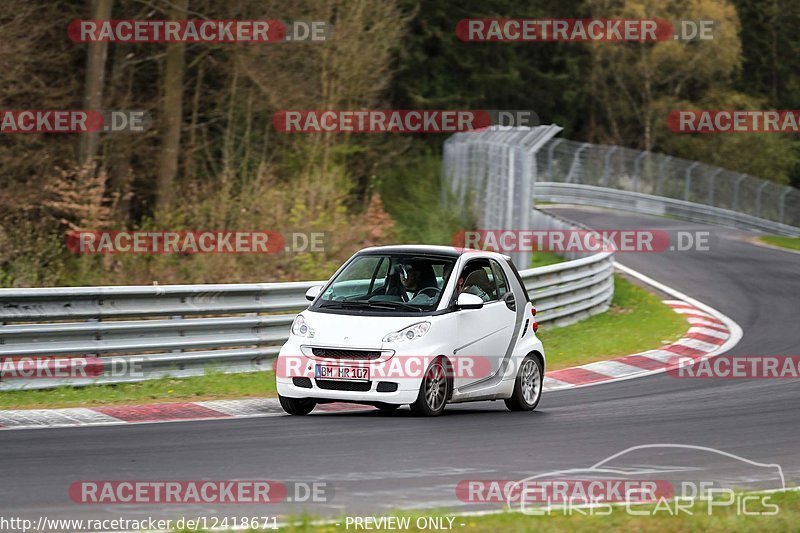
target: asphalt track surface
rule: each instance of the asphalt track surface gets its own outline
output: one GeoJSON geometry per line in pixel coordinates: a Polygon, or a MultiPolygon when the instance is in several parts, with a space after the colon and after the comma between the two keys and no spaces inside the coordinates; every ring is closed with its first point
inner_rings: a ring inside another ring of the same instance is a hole
{"type": "MultiPolygon", "coordinates": [[[[454,487],[462,479],[518,479],[555,470],[587,467],[634,445],[672,443],[716,448],[758,462],[780,464],[788,486],[800,484],[800,385],[797,380],[690,380],[661,375],[546,394],[535,413],[509,413],[501,401],[452,405],[443,417],[432,419],[413,418],[406,408],[396,412],[323,413],[304,417],[283,417],[0,432],[0,512],[2,516],[82,518],[285,515],[303,510],[321,516],[389,513],[396,509],[448,508],[459,512],[501,506],[467,504],[456,498],[454,487]],[[329,483],[334,493],[328,502],[257,505],[82,505],[71,502],[66,491],[72,482],[84,480],[195,480],[264,479],[329,483]]],[[[724,312],[742,327],[744,336],[731,355],[800,355],[800,255],[752,245],[746,232],[669,219],[582,208],[551,208],[554,212],[598,229],[661,229],[711,232],[710,251],[618,254],[618,261],[724,312]]],[[[775,479],[751,464],[698,451],[650,449],[618,460],[625,468],[648,472],[651,479],[680,479],[706,476],[729,486],[743,488],[776,488],[775,479]]]]}

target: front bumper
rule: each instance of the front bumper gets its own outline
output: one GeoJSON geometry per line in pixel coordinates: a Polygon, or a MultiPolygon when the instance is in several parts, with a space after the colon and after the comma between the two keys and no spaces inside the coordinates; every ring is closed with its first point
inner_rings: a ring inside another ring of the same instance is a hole
{"type": "Polygon", "coordinates": [[[411,389],[398,389],[393,392],[377,392],[378,381],[370,381],[370,389],[366,391],[329,390],[320,388],[315,379],[311,378],[312,388],[299,387],[293,384],[291,379],[285,380],[277,379],[277,390],[278,394],[285,397],[300,398],[311,398],[319,400],[342,401],[346,402],[367,403],[410,404],[417,399],[419,388],[411,389]]]}
{"type": "MultiPolygon", "coordinates": [[[[383,353],[380,357],[372,360],[332,359],[312,356],[311,346],[290,341],[282,348],[275,365],[276,382],[278,394],[284,397],[366,403],[410,404],[416,401],[426,369],[437,356],[420,356],[383,349],[372,349],[383,353]],[[318,364],[328,365],[353,366],[369,369],[369,382],[318,378],[315,373],[318,364]]],[[[340,347],[325,346],[324,348],[336,350],[368,350],[368,348],[340,347]]]]}

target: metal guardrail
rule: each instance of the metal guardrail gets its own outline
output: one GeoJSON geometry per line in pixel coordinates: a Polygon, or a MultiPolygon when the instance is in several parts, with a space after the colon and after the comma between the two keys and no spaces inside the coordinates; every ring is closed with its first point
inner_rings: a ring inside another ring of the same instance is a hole
{"type": "Polygon", "coordinates": [[[535,185],[534,194],[536,200],[549,202],[596,206],[661,216],[671,216],[703,223],[715,224],[791,236],[800,236],[800,228],[786,225],[730,210],[686,201],[615,189],[570,183],[540,182],[535,185]]]}
{"type": "MultiPolygon", "coordinates": [[[[185,377],[202,374],[212,368],[221,372],[244,372],[270,369],[272,360],[288,337],[290,326],[296,313],[307,307],[306,289],[324,282],[305,282],[252,284],[0,289],[0,359],[47,358],[46,363],[52,368],[71,357],[89,357],[100,366],[97,377],[35,378],[14,377],[0,380],[0,390],[47,388],[63,385],[80,385],[137,381],[168,376],[185,377]],[[122,368],[125,375],[113,375],[113,370],[122,368]]],[[[539,312],[538,322],[561,325],[604,310],[613,290],[611,254],[599,254],[575,261],[520,271],[521,276],[539,312]]]]}
{"type": "Polygon", "coordinates": [[[800,236],[800,190],[795,188],[722,168],[661,154],[615,146],[589,144],[559,138],[550,140],[536,154],[538,171],[534,193],[537,198],[547,200],[550,196],[542,191],[542,187],[555,183],[564,184],[557,192],[564,194],[568,185],[581,186],[571,189],[572,197],[599,207],[625,208],[645,213],[668,214],[700,222],[707,222],[792,236],[800,236]]]}

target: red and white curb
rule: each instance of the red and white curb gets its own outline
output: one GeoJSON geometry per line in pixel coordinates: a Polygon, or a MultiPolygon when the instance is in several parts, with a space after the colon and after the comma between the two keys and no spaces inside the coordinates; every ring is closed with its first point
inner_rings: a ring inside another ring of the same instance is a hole
{"type": "MultiPolygon", "coordinates": [[[[721,354],[733,347],[742,338],[742,330],[735,322],[718,311],[652,279],[617,263],[616,268],[675,298],[664,302],[685,317],[690,324],[688,332],[680,340],[658,349],[576,367],[548,372],[542,390],[549,391],[588,386],[634,378],[666,371],[678,356],[700,359],[721,354]]],[[[278,416],[285,415],[276,398],[256,398],[251,399],[204,401],[195,402],[108,406],[84,408],[0,410],[0,430],[97,426],[278,416]]],[[[373,409],[358,404],[332,403],[317,406],[315,412],[363,411],[373,409]]]]}
{"type": "Polygon", "coordinates": [[[685,316],[690,325],[686,334],[676,342],[660,348],[618,358],[565,369],[547,372],[543,388],[546,391],[564,389],[662,372],[674,365],[678,356],[696,358],[711,357],[730,338],[731,333],[725,325],[715,317],[680,300],[664,300],[674,311],[685,316]]]}
{"type": "MultiPolygon", "coordinates": [[[[257,398],[253,399],[226,400],[136,405],[116,405],[88,408],[36,409],[18,410],[0,410],[0,430],[58,428],[84,426],[104,426],[167,422],[281,416],[285,414],[276,398],[257,398]]],[[[371,408],[361,405],[341,403],[317,405],[315,412],[362,411],[371,408]]]]}
{"type": "Polygon", "coordinates": [[[734,321],[715,309],[623,265],[615,263],[617,269],[676,299],[663,301],[675,311],[683,315],[690,324],[690,328],[681,339],[661,348],[640,353],[565,369],[547,372],[544,380],[543,391],[550,391],[574,388],[635,378],[664,372],[677,366],[678,358],[702,359],[719,355],[731,349],[742,338],[742,330],[734,321]]]}

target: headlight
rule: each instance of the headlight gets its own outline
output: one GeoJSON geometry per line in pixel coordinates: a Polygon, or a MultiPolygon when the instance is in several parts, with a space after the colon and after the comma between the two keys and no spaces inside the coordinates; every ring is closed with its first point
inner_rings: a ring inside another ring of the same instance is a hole
{"type": "Polygon", "coordinates": [[[384,342],[400,342],[414,340],[422,337],[427,333],[430,328],[430,322],[421,322],[407,327],[399,331],[389,333],[381,340],[384,342]]]}
{"type": "Polygon", "coordinates": [[[310,326],[302,315],[298,315],[295,319],[292,325],[291,330],[292,334],[300,337],[304,337],[313,338],[315,333],[314,329],[310,327],[310,326]]]}

